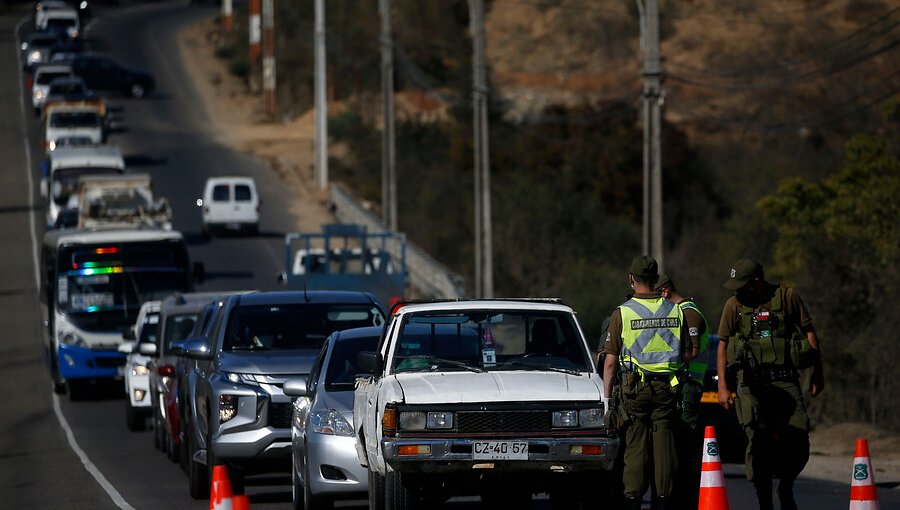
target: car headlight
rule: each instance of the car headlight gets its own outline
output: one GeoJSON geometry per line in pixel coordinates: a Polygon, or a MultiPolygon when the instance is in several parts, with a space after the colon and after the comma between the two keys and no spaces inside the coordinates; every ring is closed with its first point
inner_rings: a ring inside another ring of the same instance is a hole
{"type": "Polygon", "coordinates": [[[353,428],[341,414],[339,411],[332,409],[326,409],[311,413],[310,418],[310,427],[313,432],[322,434],[354,437],[353,428]]]}
{"type": "Polygon", "coordinates": [[[44,95],[43,91],[39,90],[37,91],[35,91],[34,95],[35,99],[39,99],[38,100],[42,99],[44,95]]]}
{"type": "Polygon", "coordinates": [[[138,363],[133,363],[131,368],[131,372],[132,376],[145,376],[149,374],[149,369],[146,365],[138,363]]]}
{"type": "Polygon", "coordinates": [[[57,144],[56,140],[50,140],[48,143],[48,150],[52,151],[56,149],[57,144]]]}
{"type": "Polygon", "coordinates": [[[401,430],[417,430],[434,429],[441,430],[452,429],[454,426],[454,417],[452,412],[433,412],[411,411],[408,411],[399,413],[399,426],[401,430]]]}
{"type": "Polygon", "coordinates": [[[560,428],[573,428],[578,426],[578,412],[574,410],[566,410],[564,411],[557,411],[552,413],[552,426],[560,428]]]}
{"type": "Polygon", "coordinates": [[[32,51],[29,58],[34,61],[40,60],[41,56],[41,53],[38,51],[32,51]]]}
{"type": "Polygon", "coordinates": [[[78,335],[74,333],[65,333],[60,335],[59,340],[60,344],[78,347],[87,347],[86,342],[78,335]]]}
{"type": "Polygon", "coordinates": [[[591,408],[589,409],[585,409],[579,410],[579,424],[581,427],[592,428],[598,428],[607,426],[603,409],[599,408],[591,408]]]}
{"type": "Polygon", "coordinates": [[[259,384],[256,380],[252,374],[235,373],[227,372],[223,372],[222,375],[228,382],[235,384],[244,384],[252,386],[259,386],[259,384]]]}

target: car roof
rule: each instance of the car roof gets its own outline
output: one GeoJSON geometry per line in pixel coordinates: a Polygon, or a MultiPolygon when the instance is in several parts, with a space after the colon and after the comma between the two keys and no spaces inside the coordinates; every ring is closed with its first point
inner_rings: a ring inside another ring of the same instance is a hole
{"type": "Polygon", "coordinates": [[[47,11],[45,15],[48,20],[53,18],[60,19],[71,19],[78,20],[78,12],[74,9],[67,7],[60,8],[55,8],[47,11]]]}
{"type": "Polygon", "coordinates": [[[253,292],[243,294],[236,298],[237,304],[241,306],[289,304],[318,303],[327,304],[373,304],[380,305],[374,295],[362,292],[346,291],[328,291],[319,290],[315,291],[287,291],[253,292]]]}
{"type": "Polygon", "coordinates": [[[339,342],[358,340],[363,338],[380,337],[383,331],[383,326],[370,326],[366,327],[347,329],[335,332],[335,342],[341,343],[339,342]]]}
{"type": "Polygon", "coordinates": [[[70,65],[62,63],[46,63],[40,65],[35,69],[33,73],[35,77],[39,74],[42,74],[46,72],[52,72],[56,73],[61,72],[67,72],[72,73],[72,69],[70,65]]]}
{"type": "Polygon", "coordinates": [[[219,176],[215,177],[210,177],[206,180],[208,184],[231,183],[254,183],[255,185],[255,181],[252,177],[242,176],[219,176]]]}
{"type": "Polygon", "coordinates": [[[58,247],[68,243],[91,244],[117,243],[124,242],[161,241],[183,241],[183,235],[177,231],[154,228],[138,229],[131,226],[126,228],[121,227],[106,229],[72,229],[47,231],[44,236],[44,246],[58,247]]]}
{"type": "MultiPolygon", "coordinates": [[[[75,76],[65,76],[63,77],[54,78],[50,83],[51,86],[56,85],[62,85],[74,83],[84,85],[84,82],[82,78],[75,76]]],[[[71,69],[68,65],[64,67],[71,69]]]]}

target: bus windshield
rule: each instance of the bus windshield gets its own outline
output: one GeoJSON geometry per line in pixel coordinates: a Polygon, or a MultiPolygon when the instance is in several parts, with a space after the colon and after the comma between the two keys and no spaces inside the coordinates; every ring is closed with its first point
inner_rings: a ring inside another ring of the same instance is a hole
{"type": "Polygon", "coordinates": [[[184,292],[189,291],[188,257],[184,243],[177,241],[121,243],[100,246],[96,245],[78,245],[61,248],[57,260],[58,267],[56,287],[57,307],[76,322],[84,322],[91,329],[103,329],[117,326],[120,319],[133,324],[142,303],[149,300],[157,300],[177,291],[184,292]]]}

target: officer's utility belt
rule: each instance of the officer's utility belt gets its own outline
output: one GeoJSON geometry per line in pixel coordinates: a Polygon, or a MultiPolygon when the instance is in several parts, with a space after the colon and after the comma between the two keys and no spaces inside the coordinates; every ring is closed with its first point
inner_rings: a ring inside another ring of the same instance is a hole
{"type": "Polygon", "coordinates": [[[680,384],[679,373],[673,372],[653,372],[642,369],[631,362],[622,362],[621,367],[622,371],[627,374],[637,374],[642,382],[648,383],[652,381],[656,381],[668,383],[673,386],[680,384]]]}
{"type": "Polygon", "coordinates": [[[745,384],[756,383],[791,382],[799,382],[799,377],[796,371],[792,369],[766,369],[750,370],[744,369],[742,379],[745,384]]]}

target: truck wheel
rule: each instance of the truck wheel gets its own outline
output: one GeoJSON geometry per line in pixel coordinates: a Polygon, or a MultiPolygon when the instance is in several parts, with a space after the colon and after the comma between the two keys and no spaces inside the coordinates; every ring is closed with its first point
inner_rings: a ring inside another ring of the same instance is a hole
{"type": "Polygon", "coordinates": [[[146,94],[146,89],[142,84],[138,83],[133,83],[130,87],[129,91],[131,96],[135,98],[143,98],[146,94]]]}
{"type": "Polygon", "coordinates": [[[145,430],[146,422],[144,415],[131,405],[130,399],[126,398],[126,424],[129,431],[135,432],[145,430]]]}
{"type": "Polygon", "coordinates": [[[368,471],[368,488],[369,510],[385,510],[385,477],[369,468],[368,471]]]}
{"type": "Polygon", "coordinates": [[[403,473],[392,470],[388,468],[385,478],[385,510],[412,510],[420,507],[417,491],[410,485],[409,475],[404,475],[403,473]]]}
{"type": "Polygon", "coordinates": [[[188,443],[187,448],[189,456],[187,460],[188,470],[189,489],[190,495],[193,499],[207,499],[209,496],[210,480],[208,467],[200,463],[194,459],[195,447],[194,441],[192,438],[193,434],[188,430],[184,437],[188,443]]]}
{"type": "Polygon", "coordinates": [[[84,381],[76,380],[67,380],[65,383],[66,392],[68,393],[69,399],[71,402],[84,400],[87,392],[86,388],[86,384],[84,381]]]}

